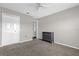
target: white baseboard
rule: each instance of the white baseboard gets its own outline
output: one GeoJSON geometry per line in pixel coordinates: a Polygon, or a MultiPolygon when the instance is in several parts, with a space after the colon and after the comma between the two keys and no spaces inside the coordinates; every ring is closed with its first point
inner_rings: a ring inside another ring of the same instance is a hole
{"type": "MultiPolygon", "coordinates": [[[[30,40],[19,41],[15,43],[13,43],[13,44],[26,42],[34,40],[32,39],[28,39],[30,40]]],[[[12,44],[9,44],[5,45],[0,45],[0,47],[11,45],[12,45],[12,44]]]]}
{"type": "MultiPolygon", "coordinates": [[[[76,49],[78,49],[79,51],[79,48],[77,47],[72,46],[65,44],[57,42],[55,42],[56,44],[63,45],[69,47],[76,49]]],[[[27,41],[32,41],[34,39],[28,39],[30,40],[26,40],[17,42],[18,43],[29,42],[27,41]]],[[[7,46],[9,45],[0,45],[0,47],[7,46]]],[[[16,43],[12,43],[15,44],[16,44],[16,43]]]]}
{"type": "Polygon", "coordinates": [[[79,48],[77,47],[76,47],[69,45],[57,42],[54,43],[62,45],[69,47],[79,50],[79,48]]]}

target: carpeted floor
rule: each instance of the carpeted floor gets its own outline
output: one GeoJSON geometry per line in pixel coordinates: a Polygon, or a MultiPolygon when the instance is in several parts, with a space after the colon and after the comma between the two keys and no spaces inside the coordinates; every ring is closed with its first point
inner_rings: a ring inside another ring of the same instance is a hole
{"type": "Polygon", "coordinates": [[[2,47],[0,49],[0,55],[5,56],[79,56],[79,50],[78,50],[71,48],[61,45],[56,44],[54,43],[55,44],[50,44],[50,43],[39,40],[35,40],[31,41],[22,43],[16,44],[11,45],[2,47]]]}

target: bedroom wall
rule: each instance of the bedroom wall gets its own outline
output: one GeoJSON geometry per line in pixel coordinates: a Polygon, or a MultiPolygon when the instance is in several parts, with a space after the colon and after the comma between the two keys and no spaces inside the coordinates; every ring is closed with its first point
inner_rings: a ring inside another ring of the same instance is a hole
{"type": "Polygon", "coordinates": [[[78,6],[71,8],[57,13],[52,15],[47,16],[42,18],[40,18],[39,23],[39,38],[43,39],[42,38],[42,32],[45,31],[50,32],[54,32],[54,37],[55,35],[54,39],[56,43],[64,44],[70,46],[74,47],[79,48],[79,6],[78,6]]]}
{"type": "Polygon", "coordinates": [[[32,28],[32,22],[33,18],[30,16],[26,16],[28,15],[22,14],[20,13],[6,8],[0,7],[1,8],[3,13],[6,13],[10,15],[11,13],[11,15],[15,15],[20,16],[20,41],[27,41],[32,40],[32,31],[33,33],[32,28]]]}
{"type": "Polygon", "coordinates": [[[0,7],[0,45],[1,45],[2,37],[2,13],[1,12],[2,12],[0,7]]]}

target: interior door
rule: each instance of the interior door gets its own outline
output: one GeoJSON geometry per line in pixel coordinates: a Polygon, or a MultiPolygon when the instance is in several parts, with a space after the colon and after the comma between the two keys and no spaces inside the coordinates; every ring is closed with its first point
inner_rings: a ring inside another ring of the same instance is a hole
{"type": "Polygon", "coordinates": [[[2,45],[7,45],[19,42],[20,38],[20,17],[18,16],[5,14],[2,14],[2,45]]]}

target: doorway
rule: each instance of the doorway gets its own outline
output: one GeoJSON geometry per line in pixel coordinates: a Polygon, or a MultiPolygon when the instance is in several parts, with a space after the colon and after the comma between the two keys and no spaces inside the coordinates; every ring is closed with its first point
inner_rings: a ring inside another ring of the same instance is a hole
{"type": "Polygon", "coordinates": [[[2,16],[2,46],[11,44],[19,42],[20,38],[20,16],[17,16],[3,13],[2,16]]]}

